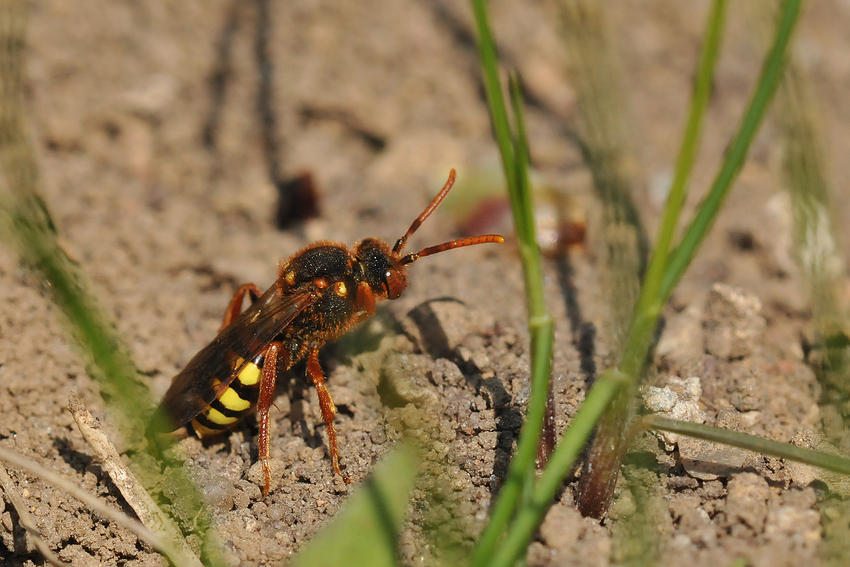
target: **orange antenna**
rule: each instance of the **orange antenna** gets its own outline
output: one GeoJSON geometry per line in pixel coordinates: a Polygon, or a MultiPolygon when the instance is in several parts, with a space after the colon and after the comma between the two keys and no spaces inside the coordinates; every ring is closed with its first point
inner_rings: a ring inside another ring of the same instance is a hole
{"type": "MultiPolygon", "coordinates": [[[[426,256],[460,247],[488,243],[504,243],[504,237],[490,234],[459,239],[428,247],[416,253],[406,255],[399,261],[403,266],[414,262],[420,258],[426,256]]],[[[443,188],[421,214],[413,222],[403,237],[398,240],[392,250],[392,254],[397,257],[410,237],[442,202],[454,184],[456,175],[455,169],[451,169],[448,179],[443,188]]]]}
{"type": "Polygon", "coordinates": [[[392,250],[392,255],[399,255],[409,237],[414,233],[439,205],[446,196],[454,184],[456,174],[455,169],[451,169],[448,180],[442,189],[428,206],[413,222],[405,234],[396,243],[392,250]]]}
{"type": "Polygon", "coordinates": [[[400,261],[403,266],[414,262],[422,257],[461,247],[487,243],[504,243],[503,236],[490,234],[459,239],[428,247],[417,253],[410,254],[402,258],[400,261]]]}

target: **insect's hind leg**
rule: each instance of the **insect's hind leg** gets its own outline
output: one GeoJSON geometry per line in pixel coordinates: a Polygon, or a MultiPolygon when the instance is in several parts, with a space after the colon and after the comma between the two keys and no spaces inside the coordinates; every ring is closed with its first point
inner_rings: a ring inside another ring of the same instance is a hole
{"type": "Polygon", "coordinates": [[[235,292],[225,313],[221,329],[225,328],[237,317],[241,314],[245,295],[249,295],[251,303],[255,302],[262,294],[260,289],[254,283],[249,283],[239,286],[235,292]]]}
{"type": "Polygon", "coordinates": [[[258,456],[263,465],[264,477],[263,495],[269,492],[271,472],[269,463],[270,455],[269,445],[270,435],[270,421],[269,412],[275,396],[278,360],[279,355],[287,356],[280,342],[272,342],[264,352],[264,360],[257,406],[257,412],[259,425],[258,446],[258,456]]]}
{"type": "Polygon", "coordinates": [[[333,422],[334,416],[337,411],[330,394],[325,385],[325,381],[323,373],[318,357],[319,349],[312,349],[307,360],[307,374],[315,386],[317,391],[322,415],[328,434],[328,445],[333,467],[336,474],[340,476],[347,485],[351,480],[341,472],[339,465],[339,455],[335,427],[333,422]]]}

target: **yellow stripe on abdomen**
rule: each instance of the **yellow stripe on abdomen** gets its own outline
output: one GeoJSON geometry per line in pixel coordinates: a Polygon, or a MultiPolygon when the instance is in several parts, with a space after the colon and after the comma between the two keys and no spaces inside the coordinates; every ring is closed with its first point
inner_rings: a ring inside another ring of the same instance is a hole
{"type": "Polygon", "coordinates": [[[202,424],[195,418],[191,423],[194,430],[199,438],[212,437],[224,433],[227,429],[213,429],[202,424]]]}
{"type": "Polygon", "coordinates": [[[233,389],[228,387],[220,396],[219,400],[227,409],[238,412],[245,411],[251,407],[251,402],[240,397],[233,389]]]}
{"type": "Polygon", "coordinates": [[[219,425],[227,426],[237,422],[241,418],[237,417],[230,417],[226,416],[214,408],[210,407],[202,412],[207,419],[213,423],[219,425]]]}
{"type": "Polygon", "coordinates": [[[261,375],[261,371],[259,367],[251,361],[250,363],[246,364],[237,377],[240,383],[246,386],[253,386],[259,383],[261,375]]]}
{"type": "MultiPolygon", "coordinates": [[[[199,437],[208,437],[222,433],[241,420],[257,400],[262,373],[259,365],[262,365],[262,358],[257,358],[257,363],[253,362],[246,363],[242,357],[235,360],[232,368],[237,369],[244,364],[232,383],[221,392],[215,400],[192,420],[192,425],[199,437]]],[[[217,391],[221,386],[223,382],[217,378],[212,378],[212,384],[217,391]]]]}

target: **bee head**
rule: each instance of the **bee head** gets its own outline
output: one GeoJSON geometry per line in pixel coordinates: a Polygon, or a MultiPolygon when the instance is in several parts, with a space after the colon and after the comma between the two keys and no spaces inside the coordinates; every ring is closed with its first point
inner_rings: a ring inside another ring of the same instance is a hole
{"type": "Polygon", "coordinates": [[[386,297],[391,300],[399,297],[407,286],[406,269],[405,265],[397,255],[392,254],[387,244],[380,240],[373,238],[367,238],[355,246],[354,254],[360,266],[364,279],[375,294],[379,297],[386,297]]]}
{"type": "Polygon", "coordinates": [[[402,251],[408,239],[438,206],[448,193],[455,181],[455,170],[451,170],[448,180],[440,192],[412,224],[405,234],[399,239],[391,250],[385,242],[372,238],[365,239],[355,246],[354,255],[358,260],[366,282],[377,296],[392,299],[398,298],[407,286],[406,267],[422,257],[460,247],[485,243],[500,243],[505,240],[499,235],[485,235],[454,240],[420,250],[419,252],[402,255],[402,251]]]}

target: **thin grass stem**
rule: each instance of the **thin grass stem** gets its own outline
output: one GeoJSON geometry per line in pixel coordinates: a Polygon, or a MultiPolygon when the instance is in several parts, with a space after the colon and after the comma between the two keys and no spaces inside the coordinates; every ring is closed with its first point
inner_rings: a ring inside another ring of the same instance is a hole
{"type": "Polygon", "coordinates": [[[669,419],[657,416],[645,416],[641,424],[644,429],[652,429],[685,435],[696,438],[732,446],[766,455],[792,460],[842,474],[850,475],[850,460],[834,455],[800,447],[738,432],[700,424],[669,419]]]}
{"type": "MultiPolygon", "coordinates": [[[[491,122],[495,139],[501,155],[504,173],[509,185],[516,179],[516,171],[513,141],[510,123],[504,99],[499,73],[498,57],[495,42],[489,27],[485,0],[472,0],[471,2],[476,23],[477,43],[482,72],[484,86],[490,109],[491,122]]],[[[515,219],[517,233],[527,233],[525,218],[515,219]]],[[[512,210],[518,210],[522,207],[515,201],[517,197],[513,192],[509,192],[512,210]]]]}
{"type": "Polygon", "coordinates": [[[534,483],[534,464],[544,418],[551,370],[551,356],[554,331],[553,319],[546,308],[543,290],[543,278],[540,249],[537,243],[529,178],[529,153],[524,125],[520,84],[515,75],[510,80],[510,98],[516,124],[513,131],[504,101],[499,76],[495,45],[489,28],[485,2],[481,0],[472,0],[477,25],[479,50],[494,132],[500,150],[508,187],[524,277],[529,323],[531,366],[531,392],[526,419],[520,434],[515,455],[511,461],[505,481],[493,506],[490,520],[482,533],[471,559],[471,564],[482,567],[489,564],[495,545],[513,516],[524,492],[528,498],[534,483]]]}
{"type": "Polygon", "coordinates": [[[588,453],[586,469],[580,484],[578,500],[580,510],[586,515],[598,517],[604,513],[612,497],[621,461],[626,451],[624,433],[629,421],[629,412],[635,389],[641,378],[664,301],[658,295],[671,244],[687,194],[687,185],[699,145],[701,128],[708,105],[713,77],[722,37],[726,0],[715,0],[710,9],[705,29],[705,41],[700,55],[698,72],[671,188],[665,207],[655,249],[652,254],[642,286],[632,314],[632,319],[626,336],[619,368],[629,379],[625,390],[617,394],[616,400],[602,419],[588,453]]]}
{"type": "MultiPolygon", "coordinates": [[[[659,280],[658,264],[653,265],[654,273],[646,281],[634,313],[619,368],[622,373],[629,377],[629,388],[633,391],[643,375],[662,307],[692,259],[716,216],[724,199],[743,164],[755,134],[782,76],[787,50],[800,9],[800,0],[785,0],[772,47],[766,59],[750,103],[709,193],[699,208],[694,220],[686,231],[681,243],[669,256],[659,280]]],[[[612,495],[619,468],[619,460],[606,459],[604,463],[592,467],[595,476],[582,477],[582,494],[592,498],[596,495],[612,495]],[[615,468],[608,470],[609,463],[615,468]]],[[[614,447],[616,453],[623,455],[624,430],[612,434],[609,427],[602,437],[594,440],[591,454],[597,453],[606,447],[614,447]]],[[[719,35],[722,13],[711,12],[709,31],[719,35]]],[[[586,503],[582,497],[580,505],[583,511],[604,511],[609,503],[586,503]]],[[[628,427],[626,420],[605,416],[604,421],[628,427]]],[[[678,200],[684,196],[672,194],[667,206],[682,207],[678,200]]],[[[702,70],[707,73],[711,65],[707,55],[700,59],[707,65],[701,65],[702,70]]],[[[707,41],[706,49],[716,49],[713,41],[707,41]]],[[[672,231],[675,227],[662,225],[661,231],[672,231]]],[[[687,155],[681,156],[680,162],[686,165],[687,155]]],[[[693,105],[701,104],[695,95],[693,105]]],[[[621,404],[616,404],[611,411],[617,411],[621,404]]],[[[679,192],[684,191],[684,186],[674,189],[679,192]]],[[[665,222],[669,216],[665,210],[665,222]]],[[[709,80],[703,76],[700,81],[709,80]]]]}
{"type": "Polygon", "coordinates": [[[605,412],[617,391],[622,388],[626,377],[614,369],[609,369],[601,374],[585,399],[572,421],[568,429],[550,457],[549,463],[538,480],[532,498],[519,510],[504,540],[487,565],[491,567],[510,567],[521,557],[563,482],[565,474],[573,468],[576,460],[582,452],[601,415],[605,412]]]}

